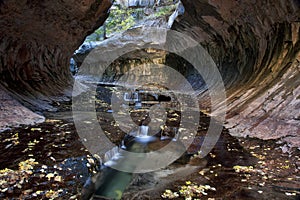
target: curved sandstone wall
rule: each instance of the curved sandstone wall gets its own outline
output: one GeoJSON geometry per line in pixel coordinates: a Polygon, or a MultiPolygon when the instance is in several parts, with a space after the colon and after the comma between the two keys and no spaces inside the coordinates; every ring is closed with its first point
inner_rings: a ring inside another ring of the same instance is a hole
{"type": "Polygon", "coordinates": [[[246,135],[258,137],[264,139],[281,138],[291,144],[300,147],[300,115],[299,111],[300,103],[300,2],[295,0],[279,1],[264,1],[250,0],[244,1],[222,0],[182,0],[186,13],[176,21],[172,28],[191,36],[204,45],[214,59],[220,70],[227,88],[228,104],[227,126],[233,135],[246,136],[246,135]]]}
{"type": "MultiPolygon", "coordinates": [[[[227,89],[228,103],[228,113],[226,126],[230,129],[231,134],[242,136],[255,136],[263,139],[280,138],[288,143],[299,147],[300,118],[299,114],[300,102],[300,13],[300,3],[296,0],[284,0],[269,1],[247,0],[243,1],[229,0],[182,0],[185,10],[184,15],[176,19],[172,28],[191,36],[201,43],[213,57],[221,72],[227,89]]],[[[104,22],[111,4],[110,0],[70,0],[54,1],[0,0],[0,24],[1,28],[0,41],[0,87],[31,108],[36,109],[46,109],[50,100],[57,100],[57,96],[61,96],[67,92],[72,80],[69,70],[69,60],[75,50],[83,41],[85,37],[104,22]]]]}
{"type": "Polygon", "coordinates": [[[0,40],[0,85],[21,101],[32,108],[43,108],[44,102],[49,100],[56,96],[64,94],[72,79],[69,69],[69,60],[73,53],[80,45],[83,41],[85,37],[95,29],[103,24],[108,15],[108,10],[111,5],[110,0],[90,0],[46,1],[42,1],[36,0],[32,1],[22,0],[0,0],[0,25],[1,29],[0,40]]]}
{"type": "Polygon", "coordinates": [[[25,0],[0,0],[0,25],[1,29],[0,40],[0,131],[12,126],[16,126],[20,124],[30,124],[43,121],[44,117],[40,116],[28,109],[22,106],[19,102],[34,110],[39,110],[52,109],[49,103],[58,100],[63,100],[66,94],[70,92],[72,77],[69,70],[69,60],[73,53],[83,41],[85,37],[104,22],[108,15],[108,10],[112,3],[108,0],[87,0],[49,1],[33,0],[29,1],[25,0]]]}

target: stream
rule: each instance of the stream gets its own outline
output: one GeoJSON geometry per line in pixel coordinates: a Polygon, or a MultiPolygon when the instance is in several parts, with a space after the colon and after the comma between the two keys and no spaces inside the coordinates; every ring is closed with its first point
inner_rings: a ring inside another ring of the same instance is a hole
{"type": "Polygon", "coordinates": [[[98,85],[95,103],[98,121],[108,138],[116,145],[118,149],[107,152],[106,159],[101,159],[99,155],[91,155],[78,135],[73,121],[71,109],[71,102],[57,103],[58,112],[45,112],[46,121],[40,124],[15,128],[0,133],[0,199],[90,199],[142,199],[237,199],[300,199],[300,152],[294,148],[291,152],[282,153],[282,145],[273,139],[265,141],[253,138],[233,138],[224,127],[218,142],[213,149],[205,158],[201,158],[198,154],[209,124],[210,117],[200,112],[198,131],[192,143],[182,156],[170,165],[154,172],[142,173],[132,173],[119,171],[110,167],[116,162],[135,167],[134,161],[128,160],[122,156],[122,151],[143,152],[153,152],[171,143],[171,148],[182,148],[176,139],[181,115],[166,93],[152,91],[146,98],[149,102],[140,104],[133,104],[127,108],[133,121],[138,125],[138,129],[132,130],[127,134],[120,129],[114,119],[109,95],[117,89],[114,85],[98,85]],[[149,110],[153,105],[163,104],[167,105],[165,126],[155,130],[147,125],[149,121],[149,110]],[[165,101],[157,102],[154,93],[161,95],[165,101]]]}

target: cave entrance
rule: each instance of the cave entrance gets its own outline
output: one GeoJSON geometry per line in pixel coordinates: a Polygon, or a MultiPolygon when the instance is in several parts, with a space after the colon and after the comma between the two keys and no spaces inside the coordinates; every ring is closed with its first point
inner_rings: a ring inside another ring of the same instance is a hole
{"type": "MultiPolygon", "coordinates": [[[[87,36],[85,40],[81,45],[74,53],[70,61],[70,70],[73,75],[77,74],[79,69],[85,58],[91,51],[93,49],[101,44],[105,40],[111,38],[120,33],[135,27],[147,26],[151,26],[168,27],[170,23],[169,21],[174,21],[178,14],[174,15],[176,9],[181,1],[177,0],[119,0],[114,2],[113,6],[110,8],[110,12],[109,16],[103,25],[97,29],[91,34],[87,36]]],[[[183,8],[182,4],[179,5],[183,8]]]]}

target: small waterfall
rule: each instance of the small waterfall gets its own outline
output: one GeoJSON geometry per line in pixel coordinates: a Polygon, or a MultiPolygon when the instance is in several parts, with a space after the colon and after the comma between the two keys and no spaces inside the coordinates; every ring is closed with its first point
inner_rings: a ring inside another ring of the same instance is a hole
{"type": "Polygon", "coordinates": [[[160,139],[161,140],[165,140],[172,139],[172,141],[178,141],[180,137],[180,136],[179,128],[177,127],[170,127],[172,128],[171,131],[172,135],[174,135],[173,137],[166,135],[168,136],[164,136],[163,133],[164,132],[161,132],[160,139]]]}
{"type": "MultiPolygon", "coordinates": [[[[124,155],[124,150],[128,149],[126,148],[124,140],[123,139],[120,147],[116,146],[104,154],[104,161],[106,166],[110,166],[115,164],[115,161],[123,157],[124,155]]],[[[156,139],[154,136],[148,135],[149,131],[149,126],[143,125],[141,127],[140,125],[137,131],[130,132],[132,133],[128,134],[136,137],[136,141],[143,143],[147,143],[156,140],[156,139]]]]}
{"type": "Polygon", "coordinates": [[[140,125],[138,132],[137,137],[147,137],[148,135],[149,127],[144,125],[142,125],[141,127],[140,125]]]}
{"type": "Polygon", "coordinates": [[[176,141],[179,139],[179,134],[178,127],[173,127],[174,136],[175,137],[171,140],[176,141]]]}
{"type": "Polygon", "coordinates": [[[104,157],[104,161],[105,163],[112,160],[117,158],[119,155],[119,153],[120,151],[118,146],[115,146],[115,147],[105,153],[104,157]]]}
{"type": "Polygon", "coordinates": [[[149,126],[143,125],[141,127],[140,125],[136,135],[136,141],[143,143],[148,143],[152,141],[155,141],[156,139],[156,137],[149,135],[148,136],[149,130],[149,126]]]}
{"type": "Polygon", "coordinates": [[[126,149],[125,143],[124,140],[122,140],[121,145],[121,149],[126,149]]]}

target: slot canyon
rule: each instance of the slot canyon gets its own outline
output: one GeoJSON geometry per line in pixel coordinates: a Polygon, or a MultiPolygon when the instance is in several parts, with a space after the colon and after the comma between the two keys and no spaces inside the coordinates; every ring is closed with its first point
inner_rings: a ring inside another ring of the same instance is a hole
{"type": "MultiPolygon", "coordinates": [[[[125,55],[112,64],[101,83],[97,85],[95,105],[99,123],[109,139],[116,145],[123,141],[133,152],[140,148],[144,151],[161,147],[168,141],[174,150],[177,143],[170,139],[149,143],[146,149],[130,136],[121,133],[113,119],[110,96],[112,92],[119,90],[109,84],[123,74],[146,62],[170,66],[187,78],[191,85],[201,91],[193,100],[198,102],[201,112],[197,136],[182,157],[162,172],[130,174],[113,169],[100,167],[102,161],[89,152],[76,130],[72,116],[72,100],[76,99],[73,88],[77,75],[70,72],[70,60],[88,36],[105,24],[114,3],[109,0],[63,0],[59,1],[27,0],[0,0],[0,136],[1,140],[0,149],[0,198],[7,199],[158,199],[166,198],[193,199],[300,199],[300,0],[244,0],[180,0],[174,13],[178,10],[180,4],[185,10],[175,18],[170,27],[163,26],[158,23],[141,23],[138,28],[125,30],[122,36],[114,36],[103,39],[95,50],[117,49],[133,43],[146,42],[148,35],[143,31],[143,27],[159,27],[183,34],[200,44],[212,58],[222,78],[226,94],[226,114],[221,135],[214,149],[204,158],[197,158],[201,137],[210,119],[210,100],[207,89],[202,84],[203,80],[194,71],[192,64],[173,53],[150,49],[125,55]],[[95,180],[100,176],[104,177],[100,181],[103,186],[101,195],[107,194],[107,198],[103,197],[91,196],[99,186],[95,180]],[[115,189],[123,188],[117,198],[108,191],[110,187],[115,189]],[[88,177],[92,177],[92,190],[86,186],[88,177]],[[117,181],[120,185],[124,182],[124,186],[115,186],[117,181]],[[190,193],[183,193],[190,188],[190,193]]],[[[164,88],[159,88],[159,95],[153,91],[140,97],[155,103],[149,108],[130,108],[132,120],[142,128],[147,119],[140,117],[147,111],[152,112],[161,104],[167,104],[174,97],[164,88]]],[[[158,131],[174,139],[178,124],[177,116],[184,115],[175,109],[166,108],[167,123],[166,128],[158,131]]],[[[158,80],[155,84],[159,85],[162,81],[158,80]]],[[[157,73],[154,69],[148,73],[157,73]]]]}

